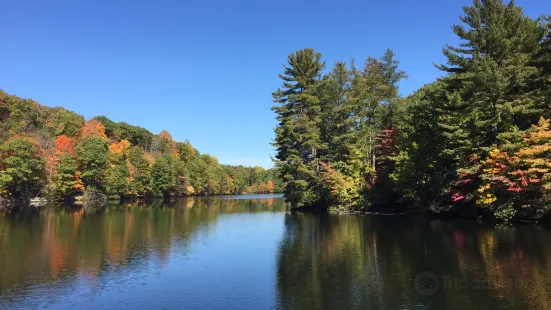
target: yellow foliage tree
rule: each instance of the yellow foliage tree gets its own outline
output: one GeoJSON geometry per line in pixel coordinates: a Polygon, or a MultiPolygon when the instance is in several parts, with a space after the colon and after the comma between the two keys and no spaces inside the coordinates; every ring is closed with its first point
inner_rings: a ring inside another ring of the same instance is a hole
{"type": "Polygon", "coordinates": [[[114,142],[109,145],[109,149],[111,153],[118,154],[126,155],[126,154],[131,146],[131,143],[127,140],[122,140],[118,142],[114,142]]]}

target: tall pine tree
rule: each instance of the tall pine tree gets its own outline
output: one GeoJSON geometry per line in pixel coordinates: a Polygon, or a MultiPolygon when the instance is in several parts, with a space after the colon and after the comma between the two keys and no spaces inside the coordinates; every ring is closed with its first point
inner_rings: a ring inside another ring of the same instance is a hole
{"type": "Polygon", "coordinates": [[[321,111],[319,89],[321,82],[321,75],[326,63],[321,60],[321,54],[316,52],[312,49],[306,48],[290,54],[288,58],[288,65],[284,67],[284,73],[279,75],[282,81],[282,87],[272,94],[276,105],[272,108],[277,115],[278,125],[275,130],[276,136],[274,145],[277,149],[276,160],[285,184],[285,197],[294,207],[309,206],[319,203],[321,187],[319,182],[320,166],[320,158],[327,146],[323,143],[320,133],[321,111]]]}
{"type": "Polygon", "coordinates": [[[470,139],[475,143],[477,152],[487,153],[492,145],[500,145],[518,142],[511,134],[518,137],[518,130],[526,130],[537,120],[543,107],[544,99],[535,95],[535,89],[530,84],[531,80],[537,79],[539,71],[532,61],[538,52],[542,34],[537,22],[523,15],[522,9],[514,5],[514,0],[505,5],[502,0],[474,0],[472,6],[465,7],[461,20],[465,25],[454,25],[453,32],[464,41],[458,47],[446,46],[443,51],[449,64],[438,66],[442,70],[453,74],[445,80],[449,92],[458,92],[465,104],[465,113],[459,117],[468,118],[471,125],[470,139]]]}

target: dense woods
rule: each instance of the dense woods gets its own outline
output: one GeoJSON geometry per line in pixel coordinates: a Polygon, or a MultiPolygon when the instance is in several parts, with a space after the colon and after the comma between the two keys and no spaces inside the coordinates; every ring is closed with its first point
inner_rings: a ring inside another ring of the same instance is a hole
{"type": "Polygon", "coordinates": [[[550,16],[544,16],[536,20],[526,16],[520,7],[498,0],[475,0],[472,6],[465,7],[459,25],[453,25],[452,30],[463,42],[458,46],[447,45],[442,49],[448,63],[436,66],[444,73],[442,77],[405,98],[399,95],[398,84],[408,76],[400,67],[396,56],[390,49],[379,58],[368,57],[362,66],[340,62],[327,71],[321,54],[308,47],[290,54],[281,78],[282,86],[273,94],[278,123],[274,145],[277,149],[276,164],[281,171],[286,199],[296,207],[316,206],[341,211],[382,211],[449,212],[474,215],[483,214],[507,220],[517,217],[536,219],[548,215],[551,208],[551,51],[550,16]]]}
{"type": "Polygon", "coordinates": [[[30,99],[23,99],[0,91],[0,198],[24,202],[34,197],[45,197],[57,201],[70,201],[74,196],[92,192],[122,197],[211,195],[249,193],[272,193],[280,190],[276,170],[257,167],[232,166],[220,164],[216,158],[207,154],[200,154],[188,141],[176,142],[166,130],[157,135],[141,127],[133,126],[123,122],[117,123],[102,115],[87,121],[80,115],[59,107],[52,108],[41,105],[30,99]]]}

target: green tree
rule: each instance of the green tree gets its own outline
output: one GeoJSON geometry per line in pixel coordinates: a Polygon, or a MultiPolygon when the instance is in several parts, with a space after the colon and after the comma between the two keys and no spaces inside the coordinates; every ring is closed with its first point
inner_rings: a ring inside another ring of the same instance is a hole
{"type": "Polygon", "coordinates": [[[337,62],[331,72],[325,76],[321,89],[322,97],[320,105],[321,105],[322,121],[320,130],[321,138],[328,147],[326,152],[322,158],[323,161],[330,162],[344,161],[350,159],[350,146],[354,144],[355,139],[355,135],[352,130],[355,120],[351,107],[349,98],[351,86],[350,72],[344,62],[337,62]]]}
{"type": "Polygon", "coordinates": [[[176,146],[178,150],[180,158],[184,163],[188,163],[189,162],[194,158],[199,155],[196,149],[194,148],[193,147],[189,141],[189,140],[184,141],[186,142],[178,142],[177,141],[176,146]]]}
{"type": "Polygon", "coordinates": [[[79,135],[81,128],[84,124],[85,121],[83,117],[75,113],[60,107],[56,107],[47,110],[46,122],[46,126],[50,132],[54,136],[59,136],[63,135],[69,137],[75,137],[79,135]]]}
{"type": "Polygon", "coordinates": [[[151,182],[150,179],[150,170],[151,166],[149,161],[145,157],[145,153],[140,148],[135,146],[130,149],[128,156],[130,178],[129,187],[129,192],[135,195],[143,195],[147,193],[151,182]]]}
{"type": "Polygon", "coordinates": [[[154,194],[160,196],[168,196],[170,192],[175,185],[175,173],[174,164],[172,156],[168,155],[163,156],[158,158],[152,166],[151,169],[151,189],[154,194]]]}
{"type": "Polygon", "coordinates": [[[62,200],[66,200],[72,197],[75,193],[81,181],[77,176],[77,163],[75,159],[72,154],[68,153],[63,153],[59,155],[59,159],[56,166],[56,172],[54,175],[54,195],[57,199],[62,200]]]}
{"type": "Polygon", "coordinates": [[[465,106],[460,118],[465,118],[470,125],[469,139],[473,142],[476,152],[487,152],[493,145],[509,143],[513,131],[529,129],[531,124],[535,123],[543,111],[546,100],[537,95],[530,82],[538,78],[540,71],[534,64],[533,60],[539,52],[543,34],[537,22],[523,15],[522,9],[514,5],[514,0],[505,5],[502,0],[475,0],[473,6],[465,7],[461,20],[465,25],[453,25],[453,32],[464,41],[459,47],[447,46],[443,50],[449,64],[438,67],[445,72],[453,73],[445,81],[447,89],[452,93],[458,92],[465,106]]]}
{"type": "Polygon", "coordinates": [[[30,138],[18,138],[16,137],[9,140],[0,146],[0,194],[9,195],[16,199],[27,199],[38,195],[45,181],[44,161],[40,156],[38,146],[30,138]]]}
{"type": "Polygon", "coordinates": [[[112,195],[118,195],[122,196],[126,195],[128,191],[127,184],[127,180],[130,176],[128,167],[125,161],[123,161],[117,164],[114,164],[106,170],[105,179],[105,187],[107,194],[112,195]]]}
{"type": "Polygon", "coordinates": [[[107,167],[108,157],[108,143],[107,139],[97,136],[87,136],[76,146],[77,157],[79,169],[81,172],[81,177],[86,188],[93,187],[91,188],[102,190],[105,186],[105,171],[107,167]]]}
{"type": "Polygon", "coordinates": [[[319,88],[322,72],[325,66],[325,62],[321,61],[321,54],[316,52],[312,49],[306,48],[290,54],[288,58],[288,66],[284,66],[284,73],[279,75],[282,81],[282,87],[272,94],[276,105],[272,108],[277,115],[278,125],[275,131],[276,135],[274,146],[277,150],[277,165],[281,171],[285,185],[285,196],[287,200],[297,207],[316,204],[320,198],[320,156],[326,148],[320,137],[320,130],[321,114],[319,88]]]}
{"type": "Polygon", "coordinates": [[[108,138],[116,140],[121,139],[121,130],[119,125],[115,122],[105,116],[97,116],[92,119],[99,121],[105,128],[105,133],[108,138]]]}

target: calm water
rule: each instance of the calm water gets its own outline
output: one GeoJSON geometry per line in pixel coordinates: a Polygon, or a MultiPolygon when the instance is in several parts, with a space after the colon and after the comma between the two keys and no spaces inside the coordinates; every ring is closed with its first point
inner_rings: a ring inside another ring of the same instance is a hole
{"type": "Polygon", "coordinates": [[[228,197],[201,199],[184,199],[166,204],[158,202],[149,205],[131,204],[109,207],[105,210],[46,210],[39,214],[29,214],[0,219],[0,309],[22,308],[81,309],[402,309],[551,309],[551,233],[543,228],[498,226],[467,221],[398,216],[347,216],[288,213],[282,199],[270,196],[246,196],[239,199],[228,197]]]}

